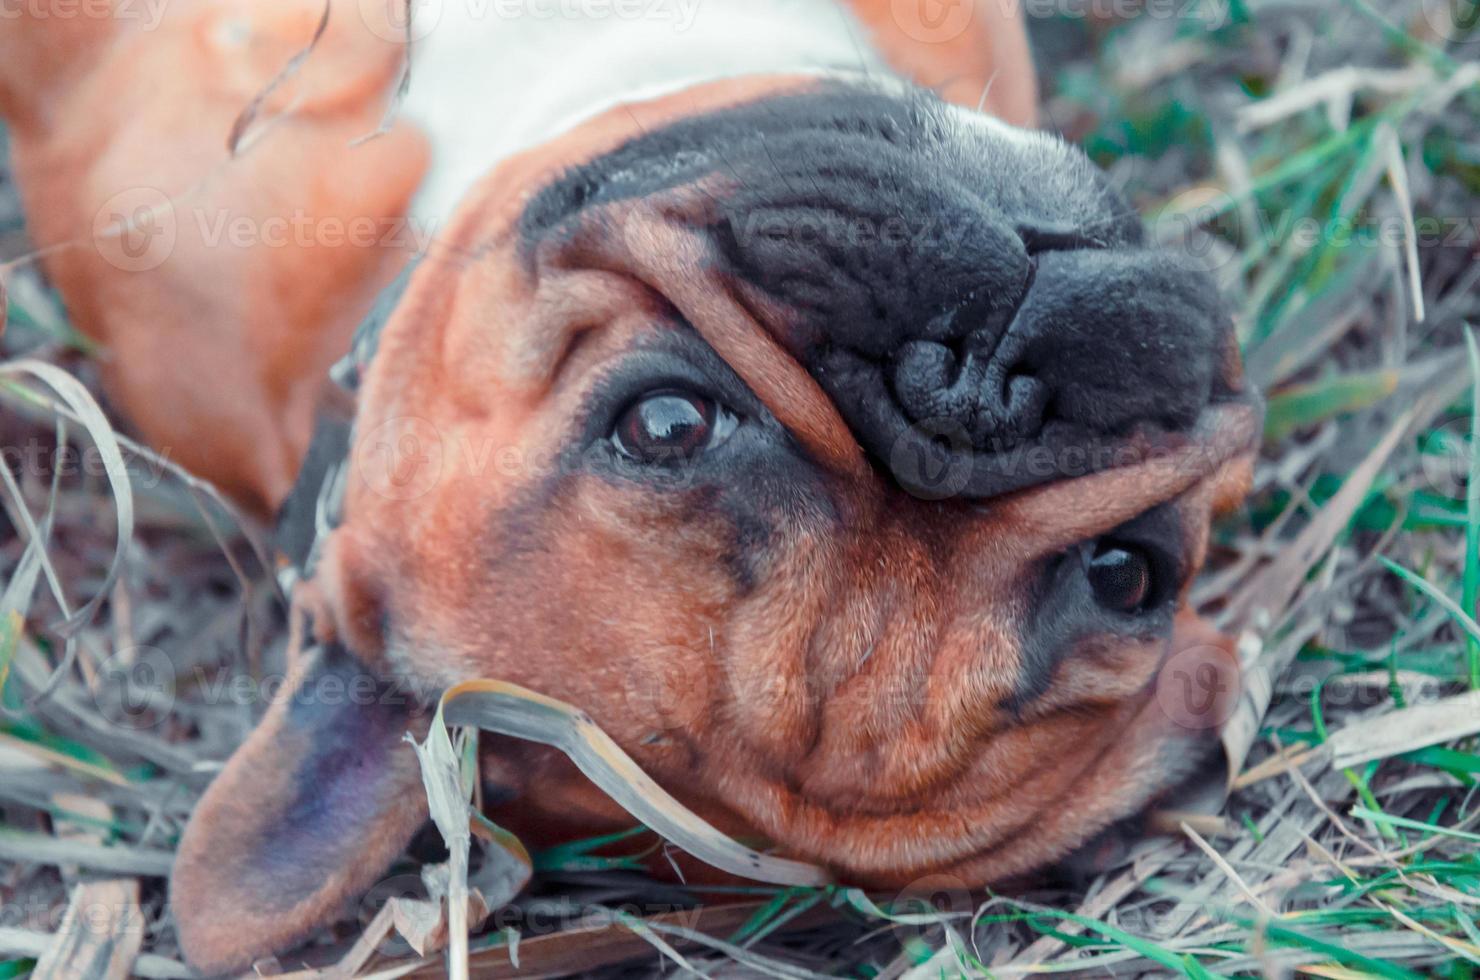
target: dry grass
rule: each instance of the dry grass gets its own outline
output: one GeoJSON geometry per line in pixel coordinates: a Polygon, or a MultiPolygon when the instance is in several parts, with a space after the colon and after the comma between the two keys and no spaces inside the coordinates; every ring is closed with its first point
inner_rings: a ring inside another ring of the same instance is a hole
{"type": "MultiPolygon", "coordinates": [[[[842,890],[762,887],[704,898],[644,878],[617,855],[652,846],[646,835],[535,854],[536,884],[472,940],[473,975],[505,975],[514,949],[523,969],[641,959],[610,974],[689,969],[711,975],[910,977],[1037,973],[1474,977],[1480,970],[1480,752],[1477,748],[1480,633],[1473,620],[1480,583],[1480,478],[1471,479],[1475,391],[1465,325],[1480,319],[1480,43],[1472,0],[1395,0],[1379,12],[1362,0],[1153,4],[1127,22],[1063,16],[1035,21],[1052,125],[1088,149],[1145,212],[1157,237],[1187,244],[1218,268],[1235,303],[1250,375],[1271,394],[1265,453],[1247,510],[1222,524],[1198,602],[1243,638],[1250,669],[1249,750],[1221,820],[1202,821],[1141,843],[1106,875],[993,896],[952,896],[930,911],[842,890]],[[1264,716],[1259,684],[1267,679],[1275,696],[1264,716]]],[[[59,444],[86,453],[94,443],[85,418],[61,424],[33,375],[0,376],[0,443],[18,483],[0,502],[0,901],[0,978],[38,973],[105,936],[105,953],[143,977],[183,976],[160,881],[194,798],[254,719],[212,691],[230,677],[271,675],[285,644],[285,612],[254,545],[208,492],[128,445],[133,520],[117,579],[109,581],[121,516],[99,457],[84,455],[64,474],[50,463],[59,444]],[[28,523],[46,542],[27,556],[28,523]]],[[[94,367],[25,261],[4,265],[13,325],[0,353],[61,365],[91,385],[94,367]]],[[[383,970],[406,959],[371,898],[306,958],[383,970]]],[[[0,257],[26,251],[12,196],[0,185],[0,257]]],[[[435,957],[412,975],[440,975],[435,957]]]]}

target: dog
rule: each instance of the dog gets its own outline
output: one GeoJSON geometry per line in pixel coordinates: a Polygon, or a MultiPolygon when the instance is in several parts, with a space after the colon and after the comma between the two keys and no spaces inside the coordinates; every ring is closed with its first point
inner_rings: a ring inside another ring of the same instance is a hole
{"type": "MultiPolygon", "coordinates": [[[[211,784],[182,838],[170,892],[184,955],[206,973],[235,969],[304,940],[381,876],[429,815],[407,732],[425,733],[438,692],[472,677],[505,679],[582,707],[663,786],[726,833],[759,839],[858,885],[897,887],[940,873],[972,888],[1059,861],[1160,797],[1203,760],[1216,726],[1189,723],[1158,696],[1168,661],[1190,650],[1231,687],[1230,647],[1186,607],[1214,519],[1246,493],[1259,430],[1260,399],[1243,381],[1230,318],[1208,276],[1147,245],[1137,217],[1081,152],[1032,128],[1036,95],[1022,20],[1011,4],[809,0],[626,4],[425,4],[409,22],[375,2],[206,0],[169,5],[149,27],[122,17],[122,0],[96,1],[108,16],[64,19],[26,14],[0,37],[0,96],[30,229],[77,325],[104,344],[106,390],[140,434],[265,518],[277,512],[316,644],[294,665],[288,688],[211,784]]],[[[492,818],[535,841],[622,827],[631,821],[553,750],[489,738],[480,762],[492,818]]]]}

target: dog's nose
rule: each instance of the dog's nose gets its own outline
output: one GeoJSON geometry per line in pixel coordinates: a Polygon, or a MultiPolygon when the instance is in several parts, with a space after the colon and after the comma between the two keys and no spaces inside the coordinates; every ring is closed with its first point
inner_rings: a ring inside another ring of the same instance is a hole
{"type": "Polygon", "coordinates": [[[1228,318],[1212,278],[1162,253],[1143,249],[1077,249],[1039,253],[1034,281],[1007,330],[990,355],[975,418],[963,419],[979,449],[1002,437],[1039,435],[1052,427],[1070,426],[1088,433],[1121,435],[1143,421],[1171,431],[1190,427],[1210,400],[1228,318]]]}
{"type": "Polygon", "coordinates": [[[1212,279],[1204,273],[1140,244],[1139,238],[1089,221],[1011,220],[996,203],[956,187],[897,182],[881,194],[881,184],[832,179],[805,198],[760,202],[739,217],[750,230],[728,241],[729,257],[751,281],[784,300],[794,319],[775,330],[834,400],[859,442],[909,490],[920,487],[916,473],[953,468],[960,478],[950,492],[982,497],[1088,471],[1086,449],[1105,457],[1138,426],[1172,432],[1191,427],[1209,401],[1229,342],[1230,321],[1212,279]],[[1047,446],[1051,458],[1021,463],[1024,446],[1047,446]],[[1072,446],[1077,473],[1056,465],[1072,446]]]}
{"type": "MultiPolygon", "coordinates": [[[[1068,427],[1115,435],[1142,420],[1175,430],[1191,425],[1209,399],[1219,333],[1224,323],[1214,284],[1164,256],[1144,250],[1081,249],[1082,236],[1056,233],[1051,240],[1065,248],[1032,255],[1032,278],[1004,324],[986,317],[966,325],[961,335],[945,341],[918,337],[903,342],[889,360],[888,378],[902,414],[915,424],[952,423],[968,436],[974,450],[1001,451],[1053,429],[1068,427]]],[[[1050,237],[1040,236],[1026,239],[1041,247],[1050,237]]]]}
{"type": "MultiPolygon", "coordinates": [[[[1053,287],[1035,294],[1040,258],[1047,253],[1103,248],[1107,242],[1071,222],[1019,221],[1012,226],[1027,259],[1024,283],[1003,282],[999,270],[976,268],[968,273],[984,284],[983,292],[998,300],[997,305],[976,307],[967,301],[942,313],[917,336],[902,343],[894,353],[889,377],[902,412],[914,423],[935,426],[948,421],[970,435],[973,445],[979,448],[989,444],[1006,445],[1041,431],[1051,404],[1052,387],[1042,379],[1035,363],[1039,349],[1012,350],[1021,341],[1011,333],[1026,300],[1058,292],[1053,287]],[[1008,351],[1000,349],[1011,338],[1008,351]]],[[[1050,263],[1050,278],[1059,274],[1057,263],[1050,263]]]]}

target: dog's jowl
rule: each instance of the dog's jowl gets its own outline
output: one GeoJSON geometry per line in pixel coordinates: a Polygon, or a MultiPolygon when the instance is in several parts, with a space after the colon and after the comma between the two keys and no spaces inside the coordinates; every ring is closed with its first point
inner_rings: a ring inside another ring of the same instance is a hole
{"type": "MultiPolygon", "coordinates": [[[[936,873],[976,887],[1055,862],[1155,801],[1195,768],[1216,729],[1166,712],[1155,695],[1161,665],[1191,645],[1232,671],[1224,642],[1185,608],[1214,516],[1243,494],[1258,427],[1258,400],[1243,384],[1231,323],[1210,278],[1147,245],[1138,219],[1079,151],[1033,129],[1033,73],[1011,4],[966,3],[960,24],[910,17],[915,5],[869,0],[732,0],[634,5],[443,3],[404,23],[378,4],[311,0],[181,0],[150,20],[22,17],[0,32],[0,94],[31,229],[47,259],[75,322],[105,345],[108,391],[139,433],[264,518],[281,511],[282,549],[314,633],[291,684],[210,787],[182,840],[171,893],[185,953],[201,970],[233,970],[309,937],[376,881],[428,817],[408,731],[423,735],[437,694],[462,679],[504,679],[580,706],[664,787],[719,828],[825,867],[842,882],[897,887],[936,873]],[[118,91],[141,92],[136,109],[117,111],[118,91]]],[[[496,820],[535,842],[620,828],[631,820],[551,750],[488,738],[483,765],[496,820]]]]}

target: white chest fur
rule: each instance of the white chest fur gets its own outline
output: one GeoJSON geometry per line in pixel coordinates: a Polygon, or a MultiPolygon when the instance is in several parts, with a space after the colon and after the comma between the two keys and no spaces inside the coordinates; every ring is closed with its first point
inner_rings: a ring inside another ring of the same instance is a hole
{"type": "Polygon", "coordinates": [[[779,72],[885,72],[861,25],[837,0],[414,0],[412,81],[401,114],[430,135],[433,164],[413,206],[418,221],[439,226],[470,185],[503,158],[543,141],[612,106],[659,95],[705,81],[747,74],[779,72]]]}

